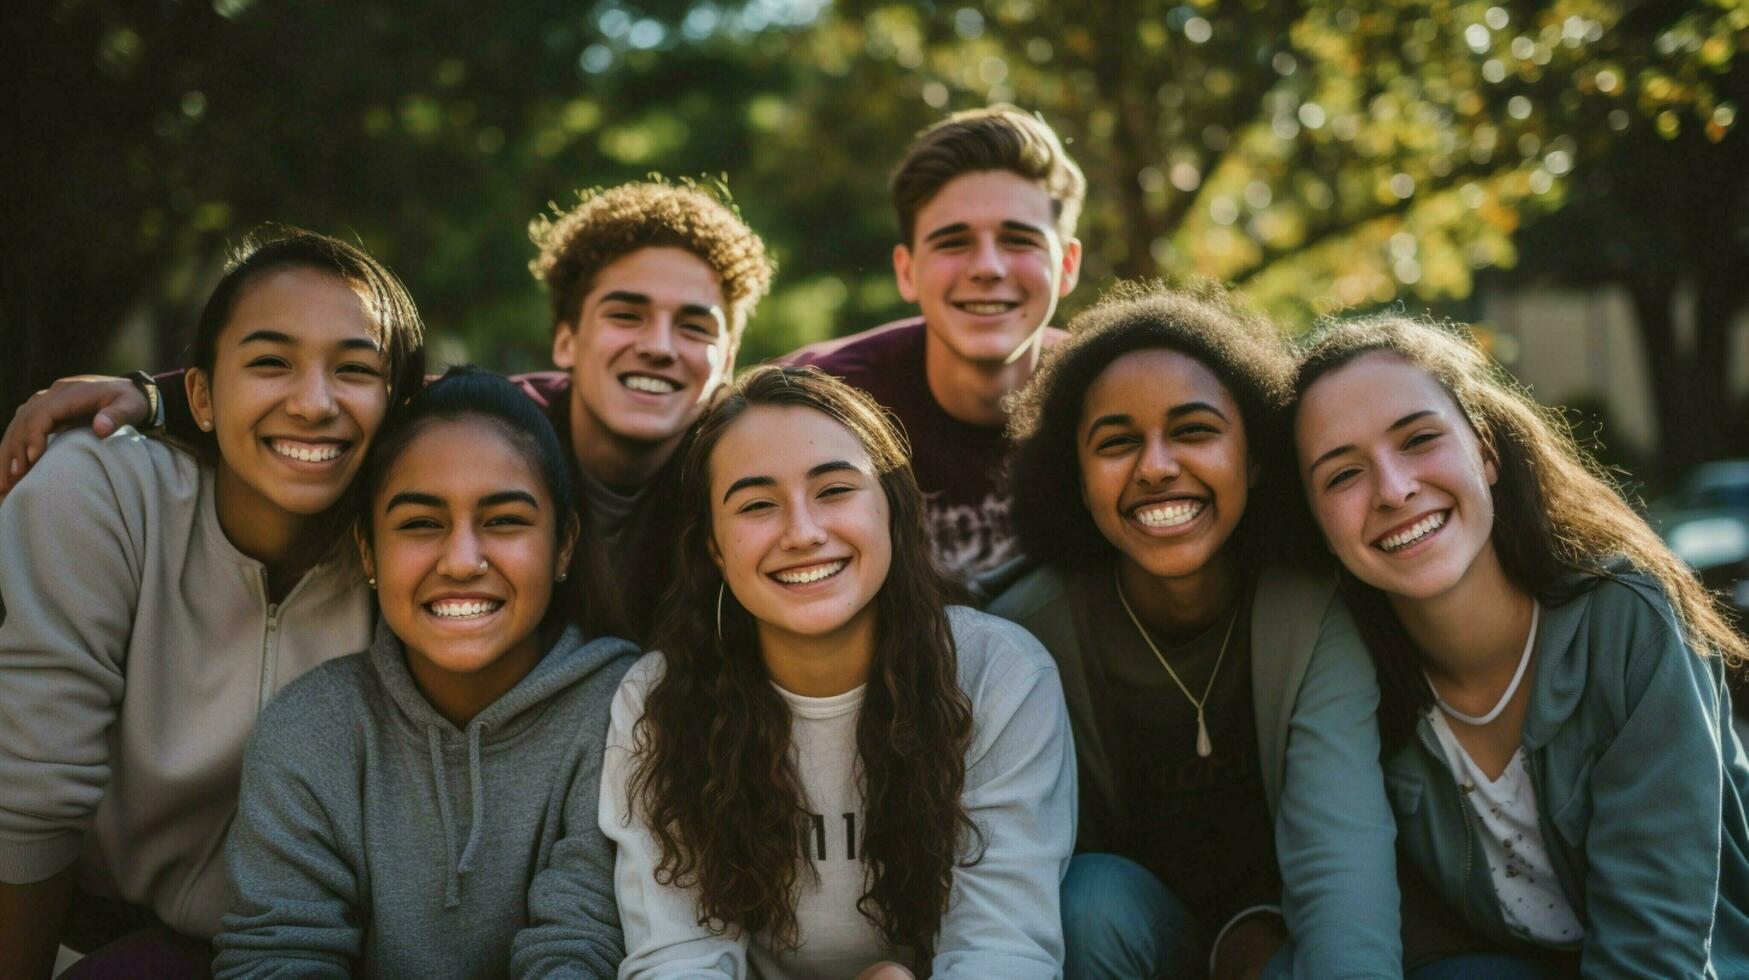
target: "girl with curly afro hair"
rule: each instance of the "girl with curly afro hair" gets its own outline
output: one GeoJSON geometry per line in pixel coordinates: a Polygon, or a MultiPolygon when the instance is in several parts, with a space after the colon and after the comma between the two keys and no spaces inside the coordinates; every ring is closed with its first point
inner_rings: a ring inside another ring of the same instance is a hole
{"type": "Polygon", "coordinates": [[[1283,516],[1290,473],[1280,460],[1280,408],[1290,364],[1286,341],[1269,322],[1243,312],[1215,287],[1173,290],[1157,284],[1121,283],[1080,315],[1021,395],[1012,420],[1014,519],[1025,553],[1043,564],[996,599],[989,611],[1016,621],[1037,635],[1060,665],[1074,729],[1081,785],[1079,847],[1062,888],[1069,977],[1255,975],[1266,966],[1304,976],[1392,975],[1402,968],[1390,817],[1377,759],[1376,682],[1327,571],[1285,562],[1296,538],[1283,516]]]}

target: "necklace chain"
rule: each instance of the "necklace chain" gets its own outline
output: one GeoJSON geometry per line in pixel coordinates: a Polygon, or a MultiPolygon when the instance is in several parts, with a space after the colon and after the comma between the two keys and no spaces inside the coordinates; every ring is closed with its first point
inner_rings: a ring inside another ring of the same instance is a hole
{"type": "Polygon", "coordinates": [[[1526,672],[1536,637],[1541,604],[1533,600],[1533,608],[1530,626],[1523,651],[1514,675],[1501,697],[1492,709],[1484,715],[1477,716],[1464,713],[1446,702],[1435,687],[1431,676],[1424,670],[1423,674],[1438,706],[1449,716],[1467,725],[1478,727],[1488,725],[1501,715],[1519,688],[1526,672]]]}
{"type": "Polygon", "coordinates": [[[1165,657],[1130,605],[1124,592],[1118,569],[1114,567],[1114,582],[1120,603],[1146,644],[1174,683],[1193,706],[1196,712],[1198,727],[1197,752],[1200,757],[1207,757],[1212,754],[1212,742],[1209,737],[1205,719],[1205,706],[1223,661],[1239,612],[1237,603],[1231,617],[1212,671],[1201,699],[1194,697],[1165,657]]]}

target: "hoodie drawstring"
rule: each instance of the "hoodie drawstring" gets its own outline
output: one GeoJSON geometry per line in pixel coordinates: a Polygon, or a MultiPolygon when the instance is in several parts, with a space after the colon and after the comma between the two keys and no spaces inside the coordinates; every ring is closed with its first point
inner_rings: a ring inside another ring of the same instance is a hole
{"type": "Polygon", "coordinates": [[[470,832],[458,863],[455,847],[455,816],[450,804],[439,729],[435,726],[426,728],[441,819],[443,824],[447,867],[449,871],[445,894],[445,908],[460,906],[461,877],[472,870],[472,860],[480,839],[483,822],[483,786],[480,757],[483,725],[474,725],[469,730],[468,751],[471,816],[470,832]]]}
{"type": "Polygon", "coordinates": [[[449,872],[445,895],[445,908],[452,908],[460,905],[460,882],[456,867],[454,816],[449,802],[439,730],[434,725],[426,728],[440,816],[443,825],[446,854],[446,868],[449,872]]]}
{"type": "Polygon", "coordinates": [[[480,839],[483,822],[483,782],[481,776],[481,738],[485,725],[476,723],[469,730],[468,747],[469,775],[471,798],[471,828],[456,873],[459,883],[459,876],[472,870],[472,860],[480,839]]]}

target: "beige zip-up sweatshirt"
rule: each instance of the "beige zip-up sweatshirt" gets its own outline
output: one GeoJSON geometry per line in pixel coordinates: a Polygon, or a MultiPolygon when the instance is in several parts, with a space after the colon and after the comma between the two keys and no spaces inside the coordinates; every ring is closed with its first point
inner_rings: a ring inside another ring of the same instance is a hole
{"type": "Polygon", "coordinates": [[[369,647],[373,615],[369,593],[355,562],[338,555],[313,569],[277,604],[268,602],[265,566],[239,552],[222,532],[215,511],[213,469],[181,450],[124,428],[104,440],[80,430],[56,438],[40,462],[0,505],[0,882],[40,882],[79,860],[84,888],[151,908],[172,929],[204,938],[214,935],[231,899],[221,857],[223,840],[236,810],[243,747],[260,710],[275,692],[320,662],[369,647]]]}

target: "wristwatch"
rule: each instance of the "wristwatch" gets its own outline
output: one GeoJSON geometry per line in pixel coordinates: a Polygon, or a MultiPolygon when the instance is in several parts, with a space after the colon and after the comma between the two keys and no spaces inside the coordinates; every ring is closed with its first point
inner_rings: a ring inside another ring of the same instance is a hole
{"type": "Polygon", "coordinates": [[[148,433],[157,433],[162,431],[165,423],[165,408],[158,385],[145,371],[136,370],[125,376],[136,388],[146,400],[148,408],[145,423],[139,428],[148,433]]]}

